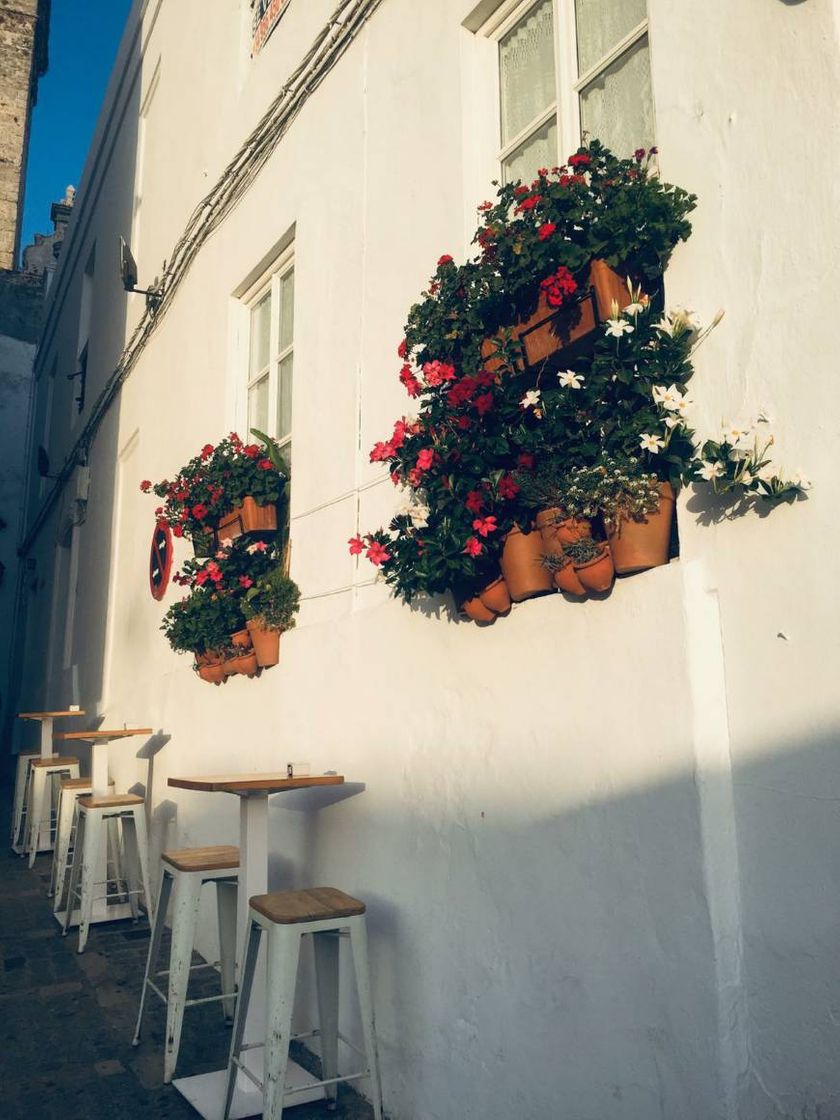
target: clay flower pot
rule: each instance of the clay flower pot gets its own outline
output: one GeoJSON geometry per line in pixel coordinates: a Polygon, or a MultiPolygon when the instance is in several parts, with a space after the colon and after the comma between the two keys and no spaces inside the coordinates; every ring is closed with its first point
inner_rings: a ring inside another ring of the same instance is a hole
{"type": "Polygon", "coordinates": [[[241,504],[220,518],[216,532],[216,538],[219,542],[226,539],[234,539],[244,534],[255,532],[262,533],[277,531],[277,510],[275,504],[259,505],[251,496],[245,496],[241,504]]]}
{"type": "Polygon", "coordinates": [[[511,598],[504,578],[499,576],[478,594],[483,605],[497,614],[503,614],[511,608],[511,598]]]}
{"type": "Polygon", "coordinates": [[[515,603],[543,594],[553,589],[552,574],[543,567],[542,562],[544,554],[542,540],[539,532],[535,531],[525,534],[516,526],[507,534],[500,563],[510,597],[515,603]]]}
{"type": "Polygon", "coordinates": [[[553,576],[554,585],[560,590],[572,595],[581,596],[586,596],[586,589],[578,576],[573,563],[568,557],[563,567],[554,571],[553,576]]]}
{"type": "Polygon", "coordinates": [[[622,518],[608,536],[616,572],[622,575],[668,564],[671,530],[675,506],[675,495],[670,483],[664,482],[660,484],[660,501],[658,510],[647,515],[645,521],[637,522],[628,518],[622,518]]]}
{"type": "Polygon", "coordinates": [[[537,515],[535,522],[536,526],[540,533],[545,553],[549,555],[562,553],[562,546],[592,535],[592,528],[590,520],[565,517],[565,511],[558,507],[554,507],[540,511],[537,515]]]}
{"type": "Polygon", "coordinates": [[[252,677],[256,674],[258,666],[255,652],[251,651],[249,652],[244,652],[237,656],[226,659],[221,662],[221,667],[225,676],[240,675],[244,675],[248,677],[252,677]]]}
{"type": "Polygon", "coordinates": [[[495,622],[497,615],[495,611],[488,607],[487,608],[478,595],[461,603],[459,610],[474,622],[489,624],[495,622]]]}
{"type": "MultiPolygon", "coordinates": [[[[544,292],[540,292],[536,309],[532,315],[511,327],[511,335],[522,343],[526,366],[534,366],[595,332],[599,322],[611,317],[613,300],[621,310],[630,302],[630,294],[623,278],[602,260],[591,261],[589,272],[589,288],[583,291],[579,297],[559,308],[549,306],[544,292]]],[[[492,372],[502,366],[502,360],[496,356],[497,339],[486,339],[482,345],[481,352],[484,367],[492,372]]]]}
{"type": "Polygon", "coordinates": [[[574,570],[580,582],[587,591],[603,592],[609,590],[614,580],[614,567],[608,543],[604,542],[599,554],[592,559],[581,564],[574,563],[574,570]]]}
{"type": "Polygon", "coordinates": [[[221,661],[211,664],[200,665],[198,669],[198,674],[201,680],[209,683],[220,684],[225,678],[227,674],[221,661]]]}
{"type": "Polygon", "coordinates": [[[271,667],[279,663],[280,630],[264,628],[253,619],[249,619],[246,624],[252,643],[257,662],[260,667],[271,667]]]}
{"type": "Polygon", "coordinates": [[[231,642],[234,647],[245,650],[249,650],[252,645],[252,640],[248,629],[245,628],[231,635],[231,642]]]}

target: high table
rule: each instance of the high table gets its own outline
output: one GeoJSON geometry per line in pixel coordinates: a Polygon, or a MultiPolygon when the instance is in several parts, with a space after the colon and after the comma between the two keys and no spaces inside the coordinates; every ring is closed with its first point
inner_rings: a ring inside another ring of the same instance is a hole
{"type": "MultiPolygon", "coordinates": [[[[108,746],[111,741],[142,735],[147,736],[153,734],[153,728],[123,728],[54,733],[53,739],[57,742],[74,741],[86,741],[91,743],[91,778],[92,796],[107,796],[109,792],[108,746]]],[[[133,915],[129,902],[108,904],[106,898],[98,898],[94,903],[92,919],[93,923],[118,920],[133,915]]],[[[107,845],[103,845],[100,855],[101,873],[97,875],[97,881],[107,882],[107,845]]],[[[63,927],[65,911],[58,911],[53,914],[59,924],[63,927]]],[[[79,919],[78,910],[71,915],[70,925],[78,925],[79,919]]]]}
{"type": "MultiPolygon", "coordinates": [[[[40,722],[40,759],[48,759],[53,753],[53,721],[57,718],[85,716],[86,712],[80,709],[35,712],[20,712],[18,718],[40,722]]],[[[19,757],[15,791],[14,821],[18,822],[23,800],[28,769],[28,756],[23,754],[19,757]]],[[[38,840],[38,851],[50,850],[52,846],[49,831],[45,842],[43,835],[44,829],[42,825],[38,840]]],[[[18,854],[22,854],[26,846],[25,835],[19,843],[15,835],[12,845],[13,850],[18,854]]]]}
{"type": "MultiPolygon", "coordinates": [[[[241,965],[247,940],[247,922],[249,898],[268,891],[268,798],[273,794],[289,790],[342,784],[345,778],[340,775],[292,777],[277,772],[234,776],[169,778],[168,786],[195,791],[230,793],[240,797],[240,868],[239,872],[236,959],[238,972],[241,965]]],[[[225,1069],[210,1073],[174,1080],[173,1085],[206,1120],[222,1120],[227,1073],[225,1069]]],[[[285,1082],[293,1088],[286,1094],[284,1104],[288,1107],[325,1098],[323,1087],[312,1084],[314,1078],[290,1059],[285,1082]]],[[[263,1115],[263,1095],[245,1074],[239,1073],[230,1118],[236,1120],[263,1115]]],[[[253,987],[245,1033],[246,1045],[265,1038],[264,980],[258,971],[253,987]]],[[[261,1045],[245,1051],[242,1056],[247,1068],[263,1080],[263,1049],[261,1045]]]]}

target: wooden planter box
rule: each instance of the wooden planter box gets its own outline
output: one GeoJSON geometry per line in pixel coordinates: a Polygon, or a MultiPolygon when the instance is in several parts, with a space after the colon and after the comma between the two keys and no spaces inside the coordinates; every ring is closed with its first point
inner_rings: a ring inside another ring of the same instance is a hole
{"type": "Polygon", "coordinates": [[[275,505],[258,505],[252,497],[245,497],[241,505],[236,507],[220,519],[216,532],[216,543],[226,539],[234,539],[244,534],[260,534],[277,532],[277,510],[275,505]]]}

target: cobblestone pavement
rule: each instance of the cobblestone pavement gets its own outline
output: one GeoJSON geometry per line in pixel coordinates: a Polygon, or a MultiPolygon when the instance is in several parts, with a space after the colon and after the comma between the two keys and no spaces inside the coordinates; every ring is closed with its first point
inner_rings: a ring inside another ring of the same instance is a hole
{"type": "MultiPolygon", "coordinates": [[[[164,1020],[164,1004],[151,995],[141,1045],[131,1046],[150,933],[146,922],[121,921],[93,927],[84,955],[77,954],[77,935],[72,931],[63,939],[52,915],[51,901],[47,897],[51,857],[39,855],[32,870],[7,847],[9,789],[3,789],[0,817],[0,1010],[0,1120],[195,1120],[199,1116],[175,1089],[162,1083],[164,1020]]],[[[178,1067],[178,1075],[206,1072],[226,1065],[229,1036],[216,1003],[189,1009],[185,1017],[178,1067]]],[[[283,1110],[290,1120],[372,1120],[372,1109],[352,1090],[341,1086],[338,1110],[329,1112],[324,1102],[283,1110]]],[[[190,995],[217,994],[217,974],[201,970],[191,984],[190,995]]]]}

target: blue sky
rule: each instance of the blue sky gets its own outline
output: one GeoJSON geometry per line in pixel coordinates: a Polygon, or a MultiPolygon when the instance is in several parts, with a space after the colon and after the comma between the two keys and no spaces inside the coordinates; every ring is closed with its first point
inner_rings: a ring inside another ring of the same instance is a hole
{"type": "Polygon", "coordinates": [[[48,233],[53,229],[49,216],[51,202],[61,199],[68,184],[78,185],[131,0],[52,0],[48,71],[39,82],[37,102],[32,119],[21,245],[25,246],[33,240],[35,232],[48,233]]]}

